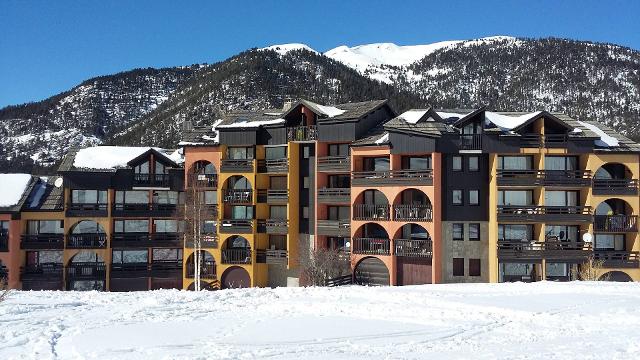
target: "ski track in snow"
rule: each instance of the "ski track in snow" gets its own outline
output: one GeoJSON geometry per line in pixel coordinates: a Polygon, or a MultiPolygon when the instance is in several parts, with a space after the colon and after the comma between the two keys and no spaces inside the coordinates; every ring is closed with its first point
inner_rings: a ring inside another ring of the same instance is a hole
{"type": "Polygon", "coordinates": [[[640,311],[636,310],[640,299],[640,283],[542,283],[533,284],[459,284],[377,288],[364,287],[249,289],[197,293],[172,290],[127,293],[31,292],[14,292],[5,303],[0,304],[0,359],[255,359],[360,359],[375,358],[398,359],[440,358],[453,359],[597,359],[634,359],[640,349],[640,311]]]}

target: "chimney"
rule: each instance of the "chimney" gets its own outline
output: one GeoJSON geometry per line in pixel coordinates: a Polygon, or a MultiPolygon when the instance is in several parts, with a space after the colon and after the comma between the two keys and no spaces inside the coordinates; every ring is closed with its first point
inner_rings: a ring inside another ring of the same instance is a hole
{"type": "Polygon", "coordinates": [[[286,98],[283,104],[283,111],[287,111],[292,107],[293,103],[293,102],[290,98],[286,98]]]}

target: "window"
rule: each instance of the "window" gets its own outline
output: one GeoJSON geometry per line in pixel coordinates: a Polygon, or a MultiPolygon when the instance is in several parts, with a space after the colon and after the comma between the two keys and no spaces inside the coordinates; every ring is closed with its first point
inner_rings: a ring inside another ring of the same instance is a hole
{"type": "Polygon", "coordinates": [[[107,190],[71,190],[72,203],[77,204],[107,204],[107,190]]]}
{"type": "Polygon", "coordinates": [[[454,223],[453,226],[453,240],[464,240],[464,224],[462,223],[454,223]]]}
{"type": "Polygon", "coordinates": [[[498,241],[529,241],[533,240],[533,225],[527,224],[498,224],[498,241]]]}
{"type": "Polygon", "coordinates": [[[478,223],[470,223],[469,226],[469,240],[472,241],[479,241],[480,239],[480,224],[478,223]]]}
{"type": "Polygon", "coordinates": [[[304,189],[308,189],[310,186],[310,178],[308,176],[304,176],[306,177],[303,177],[303,187],[304,189]]]}
{"type": "Polygon", "coordinates": [[[269,235],[269,249],[286,250],[287,248],[286,239],[286,235],[269,235]]]}
{"type": "Polygon", "coordinates": [[[149,204],[149,191],[116,191],[115,198],[115,202],[118,204],[149,204]]]}
{"type": "Polygon", "coordinates": [[[303,158],[308,159],[310,156],[310,150],[309,146],[303,146],[303,158]]]}
{"type": "Polygon", "coordinates": [[[579,241],[579,226],[553,225],[546,225],[545,230],[545,239],[548,240],[571,241],[579,241]]]}
{"type": "Polygon", "coordinates": [[[179,193],[176,191],[154,191],[153,194],[153,203],[158,204],[177,204],[179,199],[179,193]]]}
{"type": "Polygon", "coordinates": [[[328,156],[348,156],[349,154],[349,144],[332,144],[328,145],[328,156]]]}
{"type": "Polygon", "coordinates": [[[594,241],[594,247],[599,250],[606,250],[625,251],[626,246],[625,245],[625,239],[624,234],[596,234],[594,241]]]}
{"type": "Polygon", "coordinates": [[[117,233],[148,233],[149,229],[149,220],[114,220],[114,231],[117,233]]]}
{"type": "Polygon", "coordinates": [[[27,223],[27,232],[29,235],[46,234],[64,234],[63,221],[59,220],[29,220],[27,223]]]}
{"type": "Polygon", "coordinates": [[[533,194],[531,190],[498,190],[498,205],[532,205],[533,194]]]}
{"type": "Polygon", "coordinates": [[[545,191],[545,206],[577,206],[579,201],[579,191],[545,191]]]}
{"type": "Polygon", "coordinates": [[[182,249],[152,249],[152,261],[182,261],[183,257],[182,249]]]}
{"type": "Polygon", "coordinates": [[[202,233],[205,234],[214,234],[216,233],[216,229],[217,223],[215,220],[204,220],[202,223],[202,233]]]}
{"type": "Polygon", "coordinates": [[[328,188],[350,188],[350,176],[348,175],[329,175],[328,178],[328,188]]]}
{"type": "Polygon", "coordinates": [[[287,219],[287,206],[275,206],[271,205],[269,209],[270,213],[269,218],[272,219],[278,219],[283,220],[287,219]]]}
{"type": "Polygon", "coordinates": [[[545,162],[544,166],[545,170],[574,170],[578,169],[578,158],[574,156],[545,156],[545,162]]]}
{"type": "Polygon", "coordinates": [[[497,166],[498,170],[531,170],[533,167],[533,158],[530,156],[499,156],[497,166]]]}
{"type": "Polygon", "coordinates": [[[242,160],[253,159],[254,157],[254,149],[251,147],[228,147],[227,151],[227,155],[228,159],[238,160],[242,160]]]}
{"type": "Polygon", "coordinates": [[[453,156],[452,159],[452,167],[453,171],[462,171],[462,157],[460,156],[453,156]]]}
{"type": "Polygon", "coordinates": [[[134,170],[136,174],[149,174],[149,161],[147,161],[143,163],[137,166],[136,166],[134,170]]]}
{"type": "Polygon", "coordinates": [[[279,146],[277,147],[265,147],[265,159],[270,160],[287,158],[287,147],[285,146],[279,146]]]}
{"type": "Polygon", "coordinates": [[[479,191],[477,190],[469,190],[469,205],[478,205],[479,203],[479,191]]]}
{"type": "Polygon", "coordinates": [[[469,259],[469,276],[481,276],[481,266],[480,259],[469,259]]]}
{"type": "Polygon", "coordinates": [[[479,158],[476,156],[471,156],[469,157],[468,158],[468,170],[471,171],[479,171],[479,158]]]}
{"type": "Polygon", "coordinates": [[[452,201],[453,205],[462,205],[463,203],[463,195],[462,190],[452,190],[452,201]]]}
{"type": "Polygon", "coordinates": [[[3,237],[8,237],[9,233],[9,221],[0,221],[0,238],[3,237]]]}
{"type": "Polygon", "coordinates": [[[464,276],[464,258],[453,258],[453,276],[464,276]]]}
{"type": "Polygon", "coordinates": [[[253,219],[253,206],[248,206],[236,205],[231,207],[231,213],[232,219],[237,220],[242,220],[253,219]]]}
{"type": "Polygon", "coordinates": [[[113,253],[112,262],[114,264],[147,263],[148,255],[148,250],[113,250],[112,255],[113,253]]]}
{"type": "Polygon", "coordinates": [[[302,209],[302,215],[303,219],[308,219],[309,217],[309,208],[308,206],[304,206],[302,209]]]}
{"type": "Polygon", "coordinates": [[[569,276],[569,268],[568,264],[564,263],[554,263],[546,262],[545,271],[545,272],[547,279],[551,278],[552,277],[564,277],[569,276]]]}
{"type": "Polygon", "coordinates": [[[326,244],[328,249],[333,250],[344,251],[348,251],[347,243],[349,242],[349,238],[337,237],[327,237],[326,244]]]}
{"type": "Polygon", "coordinates": [[[183,231],[184,225],[181,221],[169,219],[159,219],[157,220],[153,220],[154,232],[159,233],[175,233],[183,231]]]}
{"type": "Polygon", "coordinates": [[[287,180],[287,176],[274,176],[270,177],[270,189],[279,190],[287,190],[288,186],[287,180]]]}
{"type": "Polygon", "coordinates": [[[25,255],[26,255],[26,261],[27,265],[53,264],[63,264],[63,251],[27,251],[25,255]]]}
{"type": "Polygon", "coordinates": [[[231,189],[242,190],[247,189],[251,189],[251,185],[246,177],[242,176],[231,176],[227,181],[229,185],[228,187],[231,189]]]}
{"type": "Polygon", "coordinates": [[[363,159],[363,171],[388,171],[390,168],[390,162],[389,158],[385,157],[369,157],[363,159]]]}
{"type": "Polygon", "coordinates": [[[383,193],[377,190],[365,190],[363,194],[364,204],[371,205],[385,205],[389,204],[387,199],[383,193]]]}
{"type": "Polygon", "coordinates": [[[402,156],[402,170],[426,170],[431,169],[431,156],[419,156],[421,157],[413,156],[402,156]]]}
{"type": "Polygon", "coordinates": [[[208,190],[200,193],[201,194],[199,195],[204,197],[203,202],[205,205],[213,205],[217,204],[217,191],[208,190]]]}
{"type": "Polygon", "coordinates": [[[350,218],[350,209],[352,209],[348,206],[328,206],[328,220],[349,220],[350,218]]]}

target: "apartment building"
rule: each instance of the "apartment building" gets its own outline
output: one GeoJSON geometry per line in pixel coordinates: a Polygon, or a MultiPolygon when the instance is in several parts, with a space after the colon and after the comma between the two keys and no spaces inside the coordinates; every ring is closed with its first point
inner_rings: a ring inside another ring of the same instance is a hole
{"type": "Polygon", "coordinates": [[[611,281],[640,281],[640,240],[638,234],[640,146],[603,125],[544,111],[525,113],[488,111],[484,109],[412,109],[398,115],[385,99],[328,106],[301,99],[280,109],[232,112],[206,126],[194,126],[187,120],[178,152],[154,148],[95,147],[71,152],[63,161],[56,177],[42,178],[22,175],[21,192],[10,201],[0,201],[0,271],[14,289],[93,289],[119,291],[170,288],[194,289],[195,261],[206,288],[305,285],[300,266],[313,248],[337,249],[349,258],[354,283],[376,285],[402,285],[459,282],[560,281],[575,279],[582,265],[591,258],[603,263],[599,273],[611,281]],[[201,238],[197,257],[190,231],[196,231],[201,238]]]}

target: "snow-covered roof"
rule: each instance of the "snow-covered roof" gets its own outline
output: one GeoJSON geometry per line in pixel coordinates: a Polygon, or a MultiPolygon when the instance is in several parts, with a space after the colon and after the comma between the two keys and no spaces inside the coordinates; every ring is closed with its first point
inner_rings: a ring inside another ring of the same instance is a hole
{"type": "Polygon", "coordinates": [[[599,136],[600,136],[600,140],[595,140],[595,145],[603,147],[615,147],[619,146],[619,140],[607,134],[601,129],[594,124],[588,123],[582,121],[578,121],[578,123],[592,131],[599,136]]]}
{"type": "Polygon", "coordinates": [[[19,203],[24,193],[31,181],[32,177],[30,174],[16,173],[11,174],[0,174],[0,207],[6,207],[13,206],[19,203]]]}
{"type": "Polygon", "coordinates": [[[414,124],[418,122],[427,112],[429,110],[421,109],[414,109],[406,111],[398,116],[400,118],[409,123],[414,124]]]}
{"type": "Polygon", "coordinates": [[[456,118],[463,118],[469,114],[470,113],[461,113],[453,112],[437,111],[439,112],[435,112],[443,119],[456,118]]]}
{"type": "Polygon", "coordinates": [[[183,154],[178,150],[173,151],[154,147],[135,147],[113,146],[97,146],[78,150],[75,156],[73,164],[74,168],[99,169],[107,170],[126,167],[129,162],[139,156],[152,149],[157,151],[175,163],[183,163],[183,154]]]}
{"type": "Polygon", "coordinates": [[[385,132],[382,136],[375,141],[375,145],[376,144],[380,145],[385,143],[389,141],[389,133],[387,132],[385,132]]]}
{"type": "Polygon", "coordinates": [[[258,49],[259,51],[270,50],[276,51],[279,55],[284,55],[291,51],[298,50],[306,50],[315,53],[319,53],[307,45],[300,43],[289,43],[287,44],[274,45],[258,49]]]}
{"type": "Polygon", "coordinates": [[[330,118],[333,117],[343,114],[347,110],[343,110],[338,108],[334,106],[324,106],[326,105],[315,104],[315,106],[327,116],[330,118]]]}
{"type": "Polygon", "coordinates": [[[514,116],[505,115],[493,112],[487,111],[485,113],[485,120],[504,130],[511,130],[540,115],[542,112],[540,111],[514,116]]]}
{"type": "Polygon", "coordinates": [[[219,125],[216,127],[221,128],[255,128],[264,125],[271,125],[283,123],[286,121],[282,118],[275,118],[277,119],[263,120],[247,120],[239,121],[229,124],[225,124],[219,125]]]}

